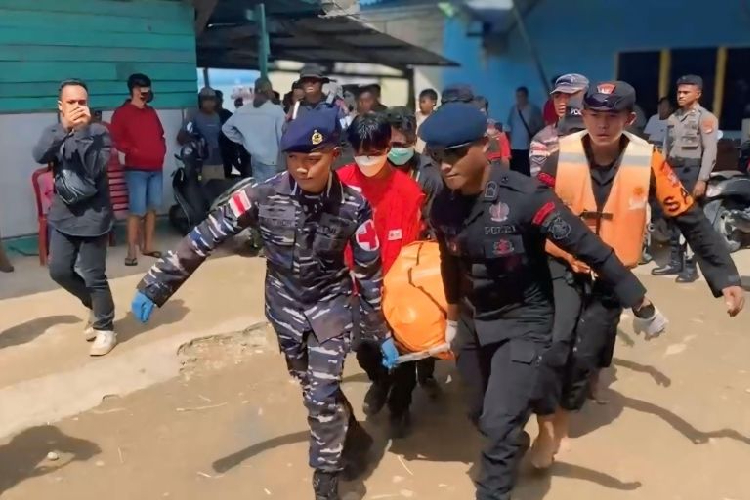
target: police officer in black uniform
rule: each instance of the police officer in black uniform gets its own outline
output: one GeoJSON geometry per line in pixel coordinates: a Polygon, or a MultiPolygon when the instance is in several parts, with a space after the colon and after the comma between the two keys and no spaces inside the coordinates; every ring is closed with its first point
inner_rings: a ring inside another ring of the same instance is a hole
{"type": "Polygon", "coordinates": [[[448,320],[458,321],[458,332],[453,346],[459,370],[473,399],[471,416],[488,439],[482,458],[483,471],[477,482],[476,500],[508,500],[516,480],[517,467],[528,443],[528,437],[523,430],[531,411],[538,405],[544,405],[550,376],[541,359],[550,344],[554,311],[552,286],[544,242],[549,238],[588,264],[604,279],[611,283],[620,302],[639,311],[651,311],[654,307],[645,297],[645,288],[622,264],[608,247],[568,210],[552,190],[533,179],[517,173],[490,167],[486,157],[486,116],[472,104],[454,102],[443,106],[423,123],[419,133],[429,153],[441,169],[447,189],[438,195],[433,205],[431,216],[440,246],[443,277],[448,308],[448,320]]]}

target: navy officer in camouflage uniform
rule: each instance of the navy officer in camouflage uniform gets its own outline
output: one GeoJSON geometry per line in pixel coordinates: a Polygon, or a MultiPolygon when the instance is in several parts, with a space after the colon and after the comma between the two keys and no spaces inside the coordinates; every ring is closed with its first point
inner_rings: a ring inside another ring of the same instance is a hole
{"type": "Polygon", "coordinates": [[[548,125],[536,134],[531,140],[529,153],[530,161],[530,172],[532,177],[536,177],[549,155],[559,150],[559,137],[572,133],[571,128],[567,122],[571,112],[580,111],[583,95],[588,88],[590,82],[585,76],[573,73],[560,76],[555,82],[555,86],[551,93],[555,110],[559,120],[554,124],[548,125]]]}
{"type": "Polygon", "coordinates": [[[281,149],[285,152],[288,170],[262,183],[252,185],[235,192],[227,203],[213,212],[171,251],[154,265],[140,283],[132,306],[134,315],[142,321],[147,321],[155,305],[161,307],[197,269],[220,243],[248,227],[259,228],[266,249],[267,271],[265,283],[266,315],[276,331],[280,349],[284,353],[290,374],[300,381],[311,430],[309,465],[315,470],[313,483],[317,500],[338,500],[338,480],[341,473],[348,479],[365,469],[364,456],[372,441],[355,419],[352,408],[340,388],[345,357],[349,351],[353,325],[352,308],[353,279],[344,261],[344,250],[348,242],[352,247],[360,298],[360,324],[363,334],[380,340],[385,366],[394,367],[398,354],[381,310],[382,273],[378,239],[372,220],[372,210],[359,191],[343,185],[331,167],[339,150],[341,128],[336,109],[328,108],[309,112],[290,123],[281,140],[281,149]]]}

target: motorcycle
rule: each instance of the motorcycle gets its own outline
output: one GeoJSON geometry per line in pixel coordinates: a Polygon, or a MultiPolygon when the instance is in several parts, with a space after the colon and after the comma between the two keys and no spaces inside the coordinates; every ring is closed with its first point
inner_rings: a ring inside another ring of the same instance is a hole
{"type": "Polygon", "coordinates": [[[203,183],[202,170],[204,162],[208,155],[208,147],[204,138],[198,133],[192,123],[188,123],[186,129],[192,139],[181,148],[179,153],[174,156],[180,161],[181,165],[173,175],[172,185],[176,202],[169,210],[169,219],[172,226],[181,234],[185,235],[206,218],[209,212],[228,200],[233,192],[255,182],[250,178],[233,177],[226,179],[213,179],[203,183]]]}
{"type": "Polygon", "coordinates": [[[735,252],[741,248],[750,235],[750,178],[746,171],[725,171],[712,173],[709,179],[705,195],[704,212],[716,231],[722,236],[730,252],[735,252]]]}

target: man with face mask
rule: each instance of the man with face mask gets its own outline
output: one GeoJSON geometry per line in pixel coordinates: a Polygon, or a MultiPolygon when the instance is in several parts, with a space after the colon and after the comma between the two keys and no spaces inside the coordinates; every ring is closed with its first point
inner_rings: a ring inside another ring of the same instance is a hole
{"type": "MultiPolygon", "coordinates": [[[[682,185],[663,156],[650,144],[625,130],[634,121],[635,89],[625,82],[613,81],[591,86],[584,97],[582,115],[586,130],[559,139],[559,149],[548,156],[537,178],[552,188],[577,216],[608,245],[629,269],[637,266],[647,219],[648,201],[655,201],[682,231],[701,259],[701,265],[713,296],[724,298],[729,316],[735,316],[743,309],[744,300],[738,272],[725,246],[687,190],[682,185]]],[[[623,308],[629,306],[618,296],[617,289],[606,277],[593,275],[592,269],[558,247],[553,240],[547,244],[553,276],[564,274],[567,270],[573,277],[568,286],[555,287],[555,331],[561,334],[554,339],[558,344],[552,353],[570,351],[563,375],[559,410],[546,426],[541,426],[539,437],[533,451],[532,463],[541,468],[549,466],[562,440],[567,438],[569,412],[580,410],[588,397],[592,376],[612,362],[617,328],[623,308]]],[[[667,323],[652,306],[640,310],[635,316],[649,319],[636,321],[635,327],[653,335],[658,334],[667,323]]]]}
{"type": "Polygon", "coordinates": [[[266,290],[266,315],[274,328],[290,374],[301,383],[310,429],[309,465],[314,469],[313,485],[316,500],[339,500],[338,481],[341,476],[352,479],[362,472],[366,464],[365,455],[373,441],[357,422],[352,408],[340,387],[345,360],[351,343],[353,277],[358,285],[360,302],[356,307],[360,314],[362,333],[376,340],[383,354],[383,362],[390,367],[395,364],[398,353],[381,309],[382,280],[379,237],[374,227],[370,205],[357,190],[343,184],[331,167],[338,152],[341,128],[335,110],[324,109],[310,112],[291,123],[281,139],[281,148],[286,157],[287,172],[235,192],[226,204],[216,209],[166,256],[157,262],[140,282],[132,307],[133,315],[144,322],[150,318],[155,305],[161,307],[223,241],[249,227],[258,228],[262,236],[267,259],[266,290]],[[347,243],[351,249],[354,271],[350,273],[345,262],[344,251],[347,243]]]}
{"type": "MultiPolygon", "coordinates": [[[[363,195],[373,208],[375,230],[381,243],[380,251],[383,264],[383,271],[385,275],[398,256],[402,247],[414,241],[419,237],[421,228],[421,211],[425,197],[418,184],[406,174],[392,165],[389,160],[392,133],[390,124],[384,115],[372,113],[356,117],[347,132],[349,142],[355,153],[355,163],[343,167],[337,171],[343,183],[360,189],[363,195]]],[[[356,346],[358,361],[373,383],[365,397],[362,410],[369,416],[379,412],[387,401],[393,381],[388,372],[382,365],[379,348],[363,335],[360,343],[356,346]]],[[[408,425],[408,403],[401,399],[391,401],[392,422],[397,432],[403,432],[408,425]]]]}

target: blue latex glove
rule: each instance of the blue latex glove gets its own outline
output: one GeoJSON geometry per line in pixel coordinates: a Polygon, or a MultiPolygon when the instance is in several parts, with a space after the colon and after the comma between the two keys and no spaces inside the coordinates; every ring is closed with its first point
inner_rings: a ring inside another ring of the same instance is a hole
{"type": "Polygon", "coordinates": [[[133,300],[131,306],[131,310],[134,316],[141,322],[146,323],[149,319],[155,306],[154,302],[141,292],[138,290],[133,300]]]}
{"type": "Polygon", "coordinates": [[[382,363],[386,368],[391,369],[395,367],[400,354],[397,349],[393,338],[389,338],[382,342],[381,346],[381,350],[383,357],[382,363]]]}

